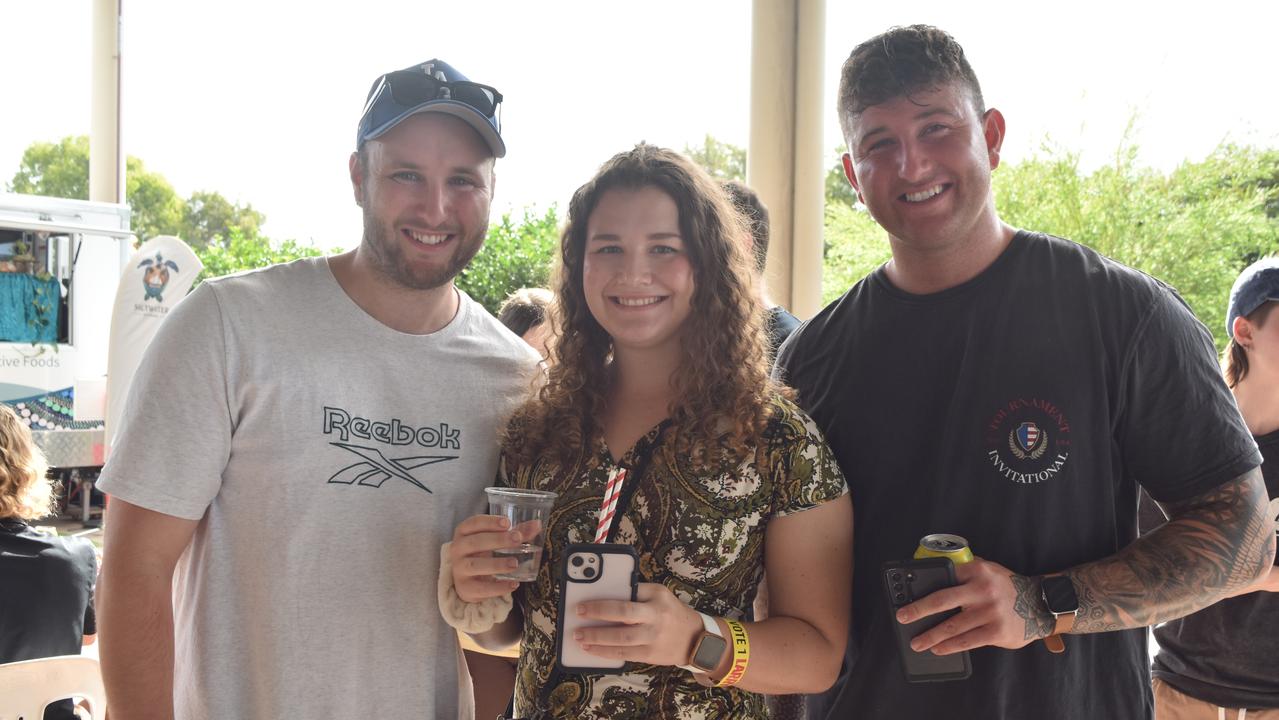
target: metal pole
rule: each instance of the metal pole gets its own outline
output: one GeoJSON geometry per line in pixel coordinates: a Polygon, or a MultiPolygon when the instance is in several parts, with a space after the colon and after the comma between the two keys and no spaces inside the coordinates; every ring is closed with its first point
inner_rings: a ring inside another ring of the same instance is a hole
{"type": "Polygon", "coordinates": [[[121,32],[122,0],[93,0],[93,34],[91,61],[92,87],[90,130],[89,200],[124,203],[126,198],[125,167],[121,128],[121,32]]]}

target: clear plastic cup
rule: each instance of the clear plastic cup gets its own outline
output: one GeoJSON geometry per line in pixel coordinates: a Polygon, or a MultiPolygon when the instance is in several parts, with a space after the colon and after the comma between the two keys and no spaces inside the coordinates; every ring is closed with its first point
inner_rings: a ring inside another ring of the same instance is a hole
{"type": "Polygon", "coordinates": [[[489,514],[508,518],[513,529],[534,519],[539,522],[539,530],[536,536],[519,545],[494,551],[494,555],[500,557],[514,557],[520,562],[512,572],[495,574],[495,578],[523,582],[536,580],[543,552],[543,532],[549,519],[551,509],[557,496],[555,492],[512,488],[488,487],[485,491],[488,499],[489,514]]]}

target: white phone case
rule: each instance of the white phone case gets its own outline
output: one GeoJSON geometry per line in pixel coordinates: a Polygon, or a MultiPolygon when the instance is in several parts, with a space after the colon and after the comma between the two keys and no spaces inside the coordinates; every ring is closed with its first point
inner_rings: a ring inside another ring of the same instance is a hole
{"type": "Polygon", "coordinates": [[[577,614],[577,605],[583,601],[605,599],[634,601],[636,596],[638,559],[633,548],[628,545],[614,544],[574,544],[567,547],[560,573],[560,596],[557,627],[557,662],[563,671],[572,672],[610,673],[620,670],[626,662],[622,660],[611,660],[585,653],[572,634],[580,628],[612,624],[583,618],[577,614]]]}

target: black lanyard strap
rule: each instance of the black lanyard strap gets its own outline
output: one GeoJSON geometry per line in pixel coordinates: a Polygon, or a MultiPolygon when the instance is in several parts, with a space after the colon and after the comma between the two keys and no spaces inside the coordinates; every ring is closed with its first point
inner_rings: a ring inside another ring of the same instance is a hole
{"type": "MultiPolygon", "coordinates": [[[[635,448],[629,468],[625,463],[618,464],[626,471],[627,475],[619,495],[618,500],[606,539],[609,543],[613,542],[623,517],[655,454],[661,450],[661,439],[672,421],[668,418],[658,425],[650,443],[645,441],[649,438],[648,433],[635,448]]],[[[550,717],[550,697],[554,689],[558,686],[564,674],[556,663],[552,668],[538,695],[535,711],[530,720],[539,720],[550,717]]]]}

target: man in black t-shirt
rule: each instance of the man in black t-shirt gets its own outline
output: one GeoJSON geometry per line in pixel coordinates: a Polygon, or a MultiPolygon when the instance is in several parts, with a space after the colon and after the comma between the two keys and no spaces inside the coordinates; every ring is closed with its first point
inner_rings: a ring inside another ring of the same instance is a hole
{"type": "Polygon", "coordinates": [[[755,269],[763,305],[767,308],[766,333],[769,343],[768,356],[771,363],[780,345],[800,326],[799,320],[784,308],[771,302],[766,293],[763,281],[770,238],[769,212],[753,189],[737,181],[727,181],[723,185],[736,209],[748,221],[752,243],[752,257],[755,261],[755,269]]]}
{"type": "Polygon", "coordinates": [[[1256,580],[1272,563],[1275,539],[1268,523],[1259,454],[1217,369],[1210,335],[1170,287],[1067,240],[1015,229],[999,220],[990,186],[1006,127],[1000,112],[985,107],[977,79],[955,39],[934,27],[916,26],[891,30],[856,47],[843,69],[839,95],[840,118],[848,148],[843,167],[860,200],[889,235],[893,258],[800,328],[780,350],[778,369],[825,435],[847,478],[855,508],[854,608],[844,669],[830,692],[809,698],[809,718],[1124,719],[1149,717],[1152,708],[1145,627],[1199,609],[1256,580]],[[921,535],[948,532],[966,537],[978,559],[957,568],[959,583],[890,613],[879,571],[885,562],[909,558],[921,535]],[[943,654],[970,651],[972,671],[968,679],[911,685],[904,678],[892,624],[961,608],[953,618],[911,640],[915,650],[943,654]],[[1138,487],[1162,503],[1171,520],[1150,536],[1136,540],[1138,487]]]}

